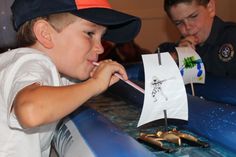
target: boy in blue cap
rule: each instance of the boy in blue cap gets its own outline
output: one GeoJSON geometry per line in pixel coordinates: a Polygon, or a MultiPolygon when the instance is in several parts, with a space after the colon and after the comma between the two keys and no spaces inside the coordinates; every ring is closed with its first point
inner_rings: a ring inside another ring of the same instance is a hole
{"type": "Polygon", "coordinates": [[[17,157],[49,157],[51,139],[56,125],[59,120],[72,112],[89,99],[103,92],[110,86],[120,80],[112,74],[119,73],[126,81],[127,75],[123,66],[111,60],[106,60],[99,62],[99,66],[94,66],[94,62],[98,62],[98,55],[103,53],[104,50],[101,44],[101,39],[109,40],[113,42],[124,42],[132,40],[138,34],[141,24],[140,18],[113,10],[107,0],[55,0],[51,1],[45,0],[15,0],[12,6],[13,18],[14,26],[17,31],[18,46],[21,47],[4,53],[0,55],[0,119],[0,156],[17,157]],[[82,81],[79,83],[71,83],[71,79],[77,79],[82,81]]]}

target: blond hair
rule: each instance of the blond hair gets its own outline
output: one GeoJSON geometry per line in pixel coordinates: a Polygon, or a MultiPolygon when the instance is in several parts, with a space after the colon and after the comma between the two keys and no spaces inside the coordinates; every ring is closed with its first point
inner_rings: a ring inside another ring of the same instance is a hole
{"type": "Polygon", "coordinates": [[[35,23],[39,20],[44,20],[48,22],[57,32],[61,32],[64,28],[72,23],[76,20],[76,16],[70,13],[56,13],[58,14],[53,14],[43,17],[38,17],[29,21],[25,22],[19,29],[17,33],[17,41],[18,47],[25,47],[30,46],[36,43],[37,40],[34,33],[33,28],[35,23]]]}

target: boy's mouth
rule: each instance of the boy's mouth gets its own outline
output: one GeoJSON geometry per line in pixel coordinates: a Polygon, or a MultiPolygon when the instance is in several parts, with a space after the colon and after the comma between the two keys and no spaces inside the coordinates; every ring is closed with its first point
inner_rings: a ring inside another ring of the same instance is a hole
{"type": "Polygon", "coordinates": [[[93,60],[88,60],[89,64],[93,65],[94,66],[96,65],[93,63],[97,63],[97,59],[91,59],[93,60]]]}

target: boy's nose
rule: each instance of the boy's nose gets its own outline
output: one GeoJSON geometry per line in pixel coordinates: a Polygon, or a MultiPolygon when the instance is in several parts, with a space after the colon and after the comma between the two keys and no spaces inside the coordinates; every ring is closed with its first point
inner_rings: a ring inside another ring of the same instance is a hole
{"type": "Polygon", "coordinates": [[[97,42],[95,48],[96,53],[98,54],[102,54],[104,52],[104,48],[101,42],[97,42]]]}
{"type": "Polygon", "coordinates": [[[184,24],[186,31],[189,31],[191,29],[191,25],[189,21],[187,19],[186,21],[185,19],[184,24]]]}
{"type": "Polygon", "coordinates": [[[196,23],[194,20],[190,19],[185,19],[184,22],[184,27],[186,32],[191,35],[196,29],[197,28],[196,23]]]}

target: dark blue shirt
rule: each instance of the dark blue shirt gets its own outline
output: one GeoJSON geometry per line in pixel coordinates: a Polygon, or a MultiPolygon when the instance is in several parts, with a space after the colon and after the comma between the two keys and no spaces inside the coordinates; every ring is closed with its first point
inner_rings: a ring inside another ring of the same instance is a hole
{"type": "Polygon", "coordinates": [[[232,78],[236,78],[236,56],[235,52],[236,48],[236,24],[231,22],[225,22],[220,19],[221,18],[215,17],[214,20],[213,26],[210,34],[208,38],[203,44],[199,45],[196,46],[196,50],[202,59],[205,67],[206,71],[215,75],[228,77],[232,78]]]}

